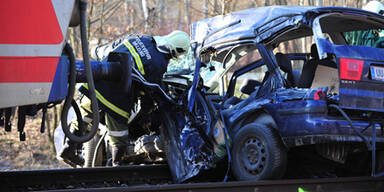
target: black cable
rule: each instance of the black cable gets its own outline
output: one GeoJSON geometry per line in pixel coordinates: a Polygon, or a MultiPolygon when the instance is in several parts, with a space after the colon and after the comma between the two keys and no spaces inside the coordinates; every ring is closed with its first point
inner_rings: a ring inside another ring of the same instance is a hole
{"type": "Polygon", "coordinates": [[[75,72],[76,74],[75,58],[72,47],[67,43],[64,48],[64,51],[67,55],[69,59],[70,63],[69,82],[68,91],[67,96],[64,103],[61,115],[61,123],[63,131],[68,138],[70,137],[67,135],[71,135],[67,121],[68,112],[71,106],[71,102],[72,102],[75,90],[76,79],[75,72]]]}
{"type": "MultiPolygon", "coordinates": [[[[75,112],[78,124],[78,128],[77,132],[79,133],[83,133],[85,129],[84,130],[84,125],[80,109],[78,105],[74,99],[72,99],[71,105],[75,112]]],[[[79,136],[80,136],[82,135],[76,134],[76,132],[75,130],[75,134],[79,136]]]]}
{"type": "Polygon", "coordinates": [[[12,108],[5,108],[4,110],[4,114],[5,118],[4,121],[5,131],[10,132],[12,127],[12,122],[13,118],[11,118],[12,116],[12,108]]]}
{"type": "Polygon", "coordinates": [[[80,21],[81,39],[82,49],[85,68],[89,90],[89,94],[91,101],[91,107],[93,112],[92,125],[91,129],[87,136],[82,142],[84,142],[88,141],[93,138],[96,133],[97,132],[100,118],[99,117],[99,111],[97,97],[96,99],[95,87],[93,79],[91,66],[89,60],[89,53],[87,36],[86,23],[87,23],[86,16],[87,2],[86,0],[82,0],[81,2],[80,0],[80,15],[81,23],[80,21]]]}
{"type": "Polygon", "coordinates": [[[40,133],[44,133],[45,131],[45,124],[46,118],[47,108],[47,104],[45,104],[43,105],[42,114],[42,120],[40,129],[40,133]]]}
{"type": "Polygon", "coordinates": [[[92,71],[89,60],[89,54],[87,37],[86,26],[86,15],[87,1],[81,0],[80,3],[80,24],[81,40],[83,56],[85,69],[89,90],[89,94],[91,101],[91,106],[93,113],[93,120],[92,126],[90,131],[87,135],[83,136],[77,136],[71,133],[68,125],[67,124],[67,115],[74,95],[76,80],[76,66],[72,48],[67,44],[65,48],[69,56],[70,62],[70,69],[68,94],[63,107],[63,111],[61,115],[61,124],[64,132],[66,136],[72,141],[78,143],[83,143],[93,138],[96,133],[98,128],[99,120],[98,105],[95,92],[95,88],[93,80],[92,71]]]}

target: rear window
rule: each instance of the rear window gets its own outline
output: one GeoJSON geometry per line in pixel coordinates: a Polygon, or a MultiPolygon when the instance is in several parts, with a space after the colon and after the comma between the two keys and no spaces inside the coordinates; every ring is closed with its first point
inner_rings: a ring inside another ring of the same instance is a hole
{"type": "Polygon", "coordinates": [[[343,36],[346,44],[351,45],[373,47],[384,47],[378,44],[384,41],[384,35],[383,31],[384,27],[384,21],[382,17],[369,15],[339,14],[335,13],[324,17],[320,20],[322,32],[330,34],[341,33],[343,36]]]}

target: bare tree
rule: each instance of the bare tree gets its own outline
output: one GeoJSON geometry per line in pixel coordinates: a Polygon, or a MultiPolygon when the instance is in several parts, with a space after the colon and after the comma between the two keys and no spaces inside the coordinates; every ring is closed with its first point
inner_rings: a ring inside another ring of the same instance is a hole
{"type": "MultiPolygon", "coordinates": [[[[90,28],[91,24],[91,17],[89,16],[87,18],[88,22],[87,20],[87,28],[88,26],[87,31],[87,38],[90,39],[90,32],[91,26],[90,28]]],[[[90,4],[89,8],[90,7],[88,14],[89,15],[92,15],[93,14],[94,6],[94,1],[92,0],[88,3],[90,4]]]]}
{"type": "Polygon", "coordinates": [[[233,2],[232,6],[231,11],[235,11],[237,7],[238,0],[233,0],[233,2]]]}
{"type": "Polygon", "coordinates": [[[217,9],[218,11],[218,5],[217,0],[214,0],[214,5],[213,6],[214,12],[218,13],[217,9]]]}
{"type": "Polygon", "coordinates": [[[208,1],[210,0],[204,0],[204,9],[203,7],[204,11],[204,18],[208,18],[209,10],[209,5],[208,7],[209,3],[208,1]]]}
{"type": "MultiPolygon", "coordinates": [[[[301,38],[301,46],[302,50],[301,48],[302,53],[305,53],[306,51],[306,38],[301,38]]],[[[304,6],[304,2],[305,4],[304,0],[299,0],[299,6],[304,6]]]]}
{"type": "MultiPolygon", "coordinates": [[[[87,25],[88,23],[88,28],[87,32],[89,40],[93,39],[97,39],[98,40],[98,44],[99,44],[103,43],[101,42],[105,37],[105,26],[111,24],[107,21],[115,15],[125,0],[90,0],[89,3],[88,16],[87,25]]],[[[122,23],[121,18],[119,19],[121,20],[116,22],[122,23]]],[[[117,17],[114,22],[120,18],[117,17]]]]}
{"type": "Polygon", "coordinates": [[[190,21],[189,8],[189,0],[184,0],[185,15],[185,20],[188,27],[190,25],[190,21]]]}
{"type": "Polygon", "coordinates": [[[103,26],[104,22],[103,24],[104,14],[103,15],[104,11],[105,5],[105,0],[102,0],[102,8],[101,13],[103,14],[100,14],[100,22],[99,33],[100,35],[98,39],[98,44],[102,44],[101,43],[103,32],[103,26]]]}
{"type": "Polygon", "coordinates": [[[179,2],[178,8],[179,6],[178,11],[178,18],[177,16],[178,20],[178,24],[180,25],[178,27],[181,31],[183,28],[183,24],[181,18],[182,18],[182,14],[180,6],[180,2],[182,3],[182,1],[180,1],[179,2]]]}
{"type": "Polygon", "coordinates": [[[74,51],[75,57],[78,57],[80,55],[79,50],[79,40],[77,30],[77,28],[70,28],[69,31],[69,38],[71,47],[75,50],[74,51]]]}
{"type": "Polygon", "coordinates": [[[221,14],[228,14],[226,13],[230,12],[231,5],[230,7],[230,5],[232,0],[221,0],[221,14]]]}
{"type": "Polygon", "coordinates": [[[132,10],[131,5],[129,0],[125,0],[124,7],[125,17],[125,21],[128,26],[131,27],[132,23],[130,22],[132,21],[131,18],[133,17],[132,12],[132,10]]]}
{"type": "Polygon", "coordinates": [[[158,23],[160,27],[160,31],[162,31],[164,27],[164,14],[166,9],[166,5],[164,0],[159,0],[159,8],[158,23]]]}
{"type": "Polygon", "coordinates": [[[278,5],[287,5],[287,0],[275,0],[275,4],[278,5]]]}
{"type": "Polygon", "coordinates": [[[255,7],[256,6],[255,1],[251,0],[249,3],[248,7],[251,8],[255,7]]]}
{"type": "Polygon", "coordinates": [[[226,6],[226,0],[221,0],[221,14],[225,14],[226,6]]]}
{"type": "Polygon", "coordinates": [[[323,0],[317,0],[317,6],[322,7],[323,5],[323,0]]]}
{"type": "Polygon", "coordinates": [[[149,24],[148,26],[149,19],[148,21],[149,15],[148,8],[148,4],[147,0],[141,0],[141,5],[143,6],[141,6],[143,11],[144,23],[144,31],[146,32],[148,28],[149,24]]]}

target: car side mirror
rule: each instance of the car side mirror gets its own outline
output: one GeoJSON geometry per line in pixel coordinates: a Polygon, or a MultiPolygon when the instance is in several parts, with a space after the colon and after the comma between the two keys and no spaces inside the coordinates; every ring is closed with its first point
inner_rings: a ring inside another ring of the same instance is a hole
{"type": "Polygon", "coordinates": [[[246,80],[245,80],[240,89],[240,90],[242,93],[250,95],[250,94],[256,90],[256,88],[262,85],[262,83],[258,81],[252,79],[248,79],[246,80]]]}

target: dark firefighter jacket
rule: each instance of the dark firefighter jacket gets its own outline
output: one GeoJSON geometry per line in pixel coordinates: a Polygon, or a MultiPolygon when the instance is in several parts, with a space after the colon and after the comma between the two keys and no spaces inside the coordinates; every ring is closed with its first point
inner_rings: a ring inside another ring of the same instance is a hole
{"type": "MultiPolygon", "coordinates": [[[[154,40],[151,36],[141,35],[128,35],[127,37],[117,40],[111,44],[112,50],[114,52],[125,52],[130,54],[135,62],[131,64],[144,76],[146,80],[152,83],[160,83],[163,75],[166,71],[169,60],[169,56],[156,50],[156,44],[154,40]]],[[[95,81],[96,95],[101,109],[108,113],[118,121],[122,123],[127,122],[129,119],[133,105],[137,98],[137,90],[134,83],[132,86],[132,94],[127,95],[126,93],[122,92],[119,82],[115,82],[103,80],[95,81]]],[[[86,95],[88,95],[88,88],[85,83],[79,90],[86,95]]],[[[109,59],[107,55],[101,62],[105,62],[109,59]]]]}

